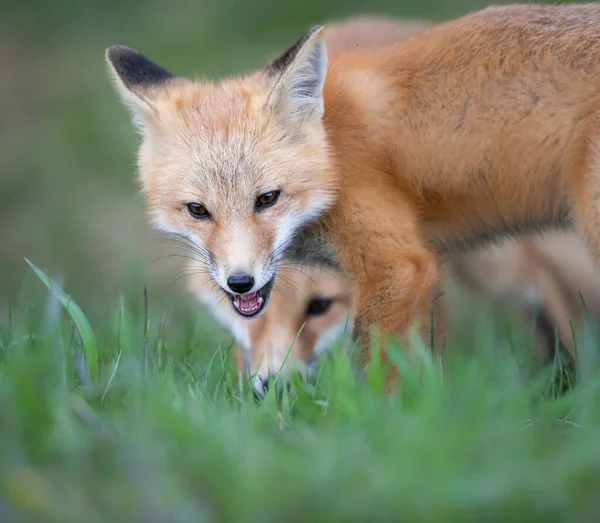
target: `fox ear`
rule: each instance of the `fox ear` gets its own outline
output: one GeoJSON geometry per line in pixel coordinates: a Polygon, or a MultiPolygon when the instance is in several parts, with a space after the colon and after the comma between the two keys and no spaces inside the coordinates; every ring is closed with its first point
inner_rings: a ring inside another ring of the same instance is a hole
{"type": "Polygon", "coordinates": [[[267,66],[265,70],[267,77],[276,79],[267,101],[269,108],[281,112],[286,120],[297,121],[317,120],[322,117],[324,109],[323,90],[327,65],[327,51],[323,36],[323,26],[315,25],[310,29],[291,47],[267,66]]]}
{"type": "Polygon", "coordinates": [[[160,87],[176,76],[150,60],[136,50],[125,46],[111,46],[105,52],[106,59],[123,100],[130,110],[135,124],[143,130],[147,127],[151,118],[155,112],[154,104],[160,95],[160,87]]]}

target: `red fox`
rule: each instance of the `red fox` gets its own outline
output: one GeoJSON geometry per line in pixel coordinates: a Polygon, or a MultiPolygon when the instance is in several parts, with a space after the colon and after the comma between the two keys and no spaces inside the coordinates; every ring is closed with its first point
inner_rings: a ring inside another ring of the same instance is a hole
{"type": "Polygon", "coordinates": [[[335,255],[353,284],[354,331],[363,348],[364,362],[368,362],[372,325],[382,333],[403,336],[414,320],[428,331],[429,311],[440,281],[440,264],[444,255],[507,236],[553,228],[575,227],[586,239],[594,257],[600,259],[598,123],[600,96],[600,4],[555,6],[519,5],[492,7],[428,29],[398,44],[339,53],[328,62],[323,27],[315,26],[264,69],[245,78],[232,78],[217,82],[191,81],[175,76],[133,49],[115,45],[105,53],[121,92],[144,136],[138,161],[143,190],[158,228],[187,238],[239,315],[249,318],[258,316],[267,305],[279,263],[284,254],[306,259],[335,255]]]}

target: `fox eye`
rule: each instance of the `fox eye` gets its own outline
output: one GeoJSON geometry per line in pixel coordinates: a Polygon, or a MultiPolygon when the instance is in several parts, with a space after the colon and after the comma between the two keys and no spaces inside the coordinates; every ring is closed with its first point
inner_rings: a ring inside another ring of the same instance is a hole
{"type": "Polygon", "coordinates": [[[256,203],[256,209],[259,210],[270,207],[276,203],[280,195],[280,191],[271,191],[258,196],[256,203]]]}
{"type": "Polygon", "coordinates": [[[317,316],[325,314],[330,308],[333,303],[333,300],[328,298],[313,298],[309,303],[306,312],[306,316],[317,316]]]}
{"type": "Polygon", "coordinates": [[[187,203],[186,206],[191,216],[197,219],[202,219],[209,218],[210,214],[204,206],[200,204],[196,203],[187,203]]]}

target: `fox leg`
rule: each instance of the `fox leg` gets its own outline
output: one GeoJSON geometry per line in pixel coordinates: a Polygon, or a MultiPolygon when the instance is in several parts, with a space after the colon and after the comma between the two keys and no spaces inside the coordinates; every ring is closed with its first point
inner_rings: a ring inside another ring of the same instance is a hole
{"type": "Polygon", "coordinates": [[[571,189],[572,206],[575,225],[586,241],[588,248],[598,267],[600,267],[600,117],[596,114],[591,114],[582,122],[580,132],[568,162],[569,185],[571,189]]]}
{"type": "MultiPolygon", "coordinates": [[[[587,245],[589,253],[593,259],[596,269],[600,269],[600,124],[600,120],[596,117],[584,124],[582,133],[579,138],[579,147],[575,148],[576,153],[572,158],[569,169],[572,204],[572,212],[577,230],[581,233],[587,245]],[[595,140],[590,140],[589,136],[594,136],[595,140]]],[[[571,343],[568,343],[571,355],[575,357],[575,350],[571,343]]],[[[596,277],[600,279],[600,270],[596,270],[596,277]]],[[[566,340],[572,340],[569,331],[566,340]]],[[[576,321],[579,318],[568,318],[576,321]]]]}
{"type": "Polygon", "coordinates": [[[379,179],[377,186],[371,185],[349,188],[339,199],[336,205],[323,220],[326,229],[335,247],[340,261],[353,283],[355,320],[354,335],[360,346],[363,365],[369,361],[372,341],[372,326],[376,326],[380,334],[400,336],[405,342],[408,329],[414,320],[418,321],[424,341],[429,343],[431,328],[430,322],[434,295],[439,285],[439,274],[438,263],[433,252],[426,248],[420,236],[415,212],[402,193],[392,186],[387,190],[379,179]]]}

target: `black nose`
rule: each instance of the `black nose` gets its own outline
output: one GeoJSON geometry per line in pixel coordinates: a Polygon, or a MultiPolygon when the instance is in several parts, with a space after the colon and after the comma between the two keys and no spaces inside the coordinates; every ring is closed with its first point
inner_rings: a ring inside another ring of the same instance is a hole
{"type": "Polygon", "coordinates": [[[243,294],[248,292],[253,287],[254,283],[254,279],[252,276],[244,275],[233,275],[228,278],[227,283],[231,290],[237,293],[243,294]]]}

